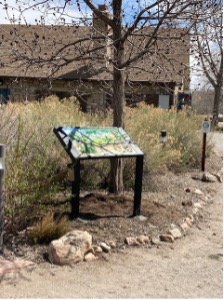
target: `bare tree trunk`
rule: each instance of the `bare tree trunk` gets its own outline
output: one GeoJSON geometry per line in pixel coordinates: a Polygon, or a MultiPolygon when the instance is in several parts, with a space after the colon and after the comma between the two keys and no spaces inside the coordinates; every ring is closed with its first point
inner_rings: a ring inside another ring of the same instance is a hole
{"type": "MultiPolygon", "coordinates": [[[[124,44],[121,38],[122,34],[122,6],[121,8],[122,0],[113,0],[114,20],[113,32],[114,48],[114,59],[113,82],[113,127],[120,127],[124,128],[124,113],[125,83],[124,72],[121,67],[123,61],[124,55],[124,44]]],[[[111,159],[110,182],[109,190],[117,194],[123,191],[124,186],[123,185],[123,163],[124,165],[123,159],[111,159]]]]}
{"type": "MultiPolygon", "coordinates": [[[[124,76],[122,71],[118,70],[114,71],[113,94],[114,113],[113,122],[113,126],[116,127],[124,127],[124,76]]],[[[119,158],[121,159],[111,159],[111,180],[109,190],[112,192],[117,194],[122,192],[124,188],[123,181],[123,172],[124,164],[123,159],[119,158]]]]}
{"type": "Polygon", "coordinates": [[[219,109],[220,105],[221,97],[222,86],[221,85],[217,85],[215,88],[215,92],[213,108],[213,117],[212,124],[213,128],[217,123],[218,121],[219,109]]]}
{"type": "Polygon", "coordinates": [[[4,166],[3,161],[5,153],[5,146],[2,144],[0,144],[0,253],[3,247],[3,243],[4,225],[4,205],[3,188],[3,182],[4,170],[4,166]]]}

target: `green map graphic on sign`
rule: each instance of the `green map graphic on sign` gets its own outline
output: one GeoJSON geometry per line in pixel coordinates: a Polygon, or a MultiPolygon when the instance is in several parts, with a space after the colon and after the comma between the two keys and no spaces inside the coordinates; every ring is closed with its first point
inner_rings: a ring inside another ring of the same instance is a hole
{"type": "Polygon", "coordinates": [[[142,151],[132,142],[130,138],[125,132],[122,128],[112,127],[61,127],[59,133],[59,135],[61,131],[72,142],[72,146],[71,152],[75,158],[94,157],[128,156],[143,155],[142,151]]]}

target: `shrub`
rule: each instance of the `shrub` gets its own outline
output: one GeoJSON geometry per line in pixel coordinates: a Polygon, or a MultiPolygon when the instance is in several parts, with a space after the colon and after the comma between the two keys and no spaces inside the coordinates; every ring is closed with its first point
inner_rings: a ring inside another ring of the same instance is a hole
{"type": "Polygon", "coordinates": [[[59,218],[58,220],[54,220],[54,216],[53,212],[48,212],[42,219],[34,224],[31,228],[28,233],[28,236],[31,242],[37,244],[45,244],[49,243],[53,240],[57,239],[64,235],[67,232],[68,228],[68,221],[66,217],[59,218]]]}
{"type": "Polygon", "coordinates": [[[198,131],[200,123],[197,117],[193,115],[189,117],[186,111],[177,113],[175,109],[172,109],[168,111],[143,104],[140,104],[137,109],[128,109],[126,121],[126,130],[137,144],[138,144],[145,154],[145,169],[153,172],[157,172],[167,167],[171,169],[182,168],[186,166],[191,167],[198,165],[201,152],[201,138],[198,131]],[[160,141],[160,134],[161,130],[167,130],[167,141],[164,147],[160,141]],[[137,122],[133,120],[138,120],[137,122]]]}

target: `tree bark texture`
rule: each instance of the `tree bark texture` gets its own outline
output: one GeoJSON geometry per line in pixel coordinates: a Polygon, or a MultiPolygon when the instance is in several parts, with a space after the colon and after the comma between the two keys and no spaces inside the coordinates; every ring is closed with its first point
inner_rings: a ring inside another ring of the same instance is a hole
{"type": "Polygon", "coordinates": [[[5,154],[5,146],[2,144],[0,144],[0,251],[2,250],[3,244],[4,226],[4,203],[3,186],[4,168],[3,161],[5,154]]]}
{"type": "MultiPolygon", "coordinates": [[[[114,57],[113,74],[113,127],[120,127],[124,128],[124,118],[125,88],[125,82],[124,71],[121,66],[124,58],[124,42],[122,39],[122,0],[113,0],[113,10],[114,14],[113,25],[113,40],[114,52],[113,59],[114,57]]],[[[109,190],[112,192],[117,194],[123,191],[123,159],[111,159],[111,164],[110,185],[109,190]]]]}
{"type": "Polygon", "coordinates": [[[213,108],[213,115],[212,126],[215,126],[217,124],[218,120],[219,110],[220,106],[222,86],[220,85],[216,85],[215,88],[215,92],[213,108]]]}

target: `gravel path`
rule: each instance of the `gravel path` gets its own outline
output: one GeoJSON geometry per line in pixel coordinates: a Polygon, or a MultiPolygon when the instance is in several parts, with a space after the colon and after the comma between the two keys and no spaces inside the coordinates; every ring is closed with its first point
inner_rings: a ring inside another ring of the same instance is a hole
{"type": "Polygon", "coordinates": [[[220,153],[221,155],[223,151],[223,133],[221,132],[213,132],[207,135],[209,136],[207,137],[211,138],[212,143],[216,146],[215,147],[216,151],[220,153]]]}

